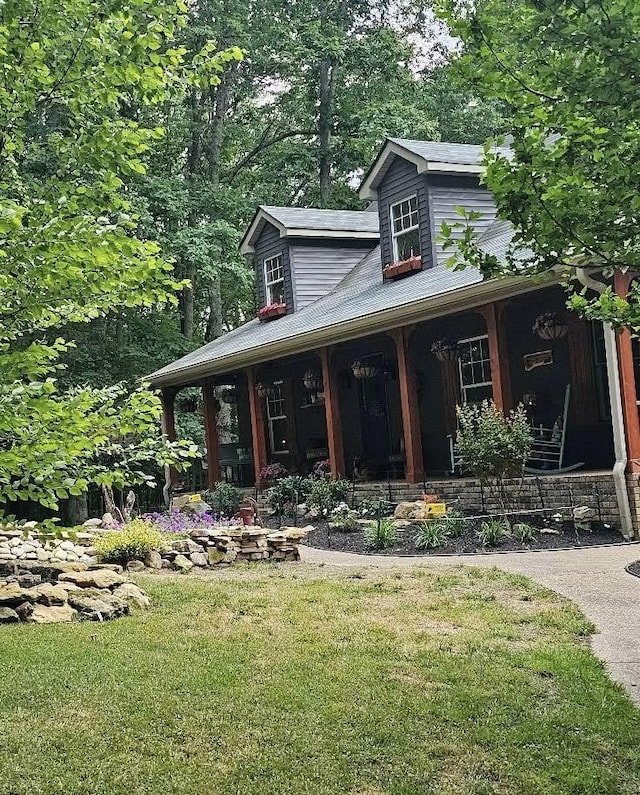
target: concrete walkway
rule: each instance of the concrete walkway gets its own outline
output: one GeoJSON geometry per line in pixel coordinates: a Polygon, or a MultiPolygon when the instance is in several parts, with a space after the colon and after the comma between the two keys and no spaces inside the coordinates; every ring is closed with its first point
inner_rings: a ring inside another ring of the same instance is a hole
{"type": "Polygon", "coordinates": [[[627,563],[640,559],[640,542],[615,546],[555,551],[536,551],[520,553],[503,553],[468,556],[430,556],[398,557],[355,554],[301,547],[302,559],[310,563],[350,567],[376,567],[465,565],[483,567],[497,567],[507,571],[526,575],[577,603],[598,629],[592,640],[592,649],[605,663],[612,678],[624,686],[634,701],[640,705],[640,578],[629,575],[624,568],[627,563]]]}

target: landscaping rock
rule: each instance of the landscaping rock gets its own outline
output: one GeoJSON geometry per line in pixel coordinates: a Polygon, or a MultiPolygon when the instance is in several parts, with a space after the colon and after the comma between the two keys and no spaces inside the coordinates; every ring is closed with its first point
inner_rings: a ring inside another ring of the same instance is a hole
{"type": "Polygon", "coordinates": [[[209,564],[209,559],[207,555],[203,552],[193,552],[189,557],[190,561],[196,566],[203,567],[207,567],[209,564]]]}
{"type": "Polygon", "coordinates": [[[181,554],[176,556],[173,562],[174,567],[179,570],[185,573],[191,570],[194,566],[193,562],[181,554]]]}
{"type": "Polygon", "coordinates": [[[59,606],[47,606],[40,604],[35,604],[28,620],[31,623],[44,624],[53,623],[71,622],[78,613],[67,604],[59,606]]]}
{"type": "Polygon", "coordinates": [[[146,563],[149,568],[156,569],[162,569],[162,557],[158,551],[152,551],[148,553],[146,559],[146,563]]]}
{"type": "Polygon", "coordinates": [[[143,561],[139,560],[132,560],[127,563],[127,571],[134,572],[139,572],[145,570],[145,565],[143,561]]]}
{"type": "Polygon", "coordinates": [[[68,598],[68,604],[77,610],[81,620],[91,620],[98,621],[111,620],[120,616],[129,614],[130,610],[128,603],[114,595],[106,589],[97,589],[88,588],[83,590],[71,592],[68,598]]]}
{"type": "Polygon", "coordinates": [[[207,556],[210,564],[214,565],[221,562],[225,557],[225,552],[214,547],[208,548],[207,556]]]}
{"type": "Polygon", "coordinates": [[[425,511],[424,510],[424,503],[420,501],[415,501],[413,502],[400,502],[396,507],[394,514],[394,519],[417,519],[424,518],[425,511]],[[417,514],[422,514],[422,516],[418,516],[417,514]]]}
{"type": "Polygon", "coordinates": [[[29,602],[25,602],[17,606],[16,605],[14,609],[17,614],[22,622],[27,622],[32,614],[34,610],[34,605],[29,602]]]}
{"type": "Polygon", "coordinates": [[[47,606],[63,605],[67,600],[68,591],[60,585],[54,585],[50,583],[44,583],[37,586],[33,589],[37,596],[36,601],[40,604],[47,606]]]}
{"type": "Polygon", "coordinates": [[[0,623],[20,623],[20,617],[16,611],[8,607],[0,607],[0,623]]]}
{"type": "Polygon", "coordinates": [[[124,583],[126,580],[123,576],[109,569],[103,568],[82,572],[70,572],[59,575],[60,582],[71,582],[83,588],[96,588],[100,589],[107,588],[124,583]]]}
{"type": "Polygon", "coordinates": [[[96,528],[102,525],[104,521],[104,516],[103,519],[95,518],[91,518],[87,520],[83,523],[83,526],[89,528],[96,528]]]}
{"type": "Polygon", "coordinates": [[[121,575],[123,571],[123,567],[119,564],[115,564],[101,563],[96,562],[88,565],[88,570],[92,571],[95,570],[102,570],[106,569],[117,573],[121,575]]]}
{"type": "Polygon", "coordinates": [[[28,589],[24,589],[17,583],[12,583],[0,584],[0,607],[13,607],[27,601],[35,601],[37,595],[28,589]]]}
{"type": "Polygon", "coordinates": [[[132,583],[124,583],[113,590],[113,595],[118,598],[141,609],[148,609],[152,603],[149,598],[139,587],[132,583]]]}

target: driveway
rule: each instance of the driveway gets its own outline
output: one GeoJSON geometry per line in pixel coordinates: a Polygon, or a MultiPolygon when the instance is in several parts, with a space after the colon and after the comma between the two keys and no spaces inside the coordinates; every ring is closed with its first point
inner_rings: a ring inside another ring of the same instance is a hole
{"type": "Polygon", "coordinates": [[[301,546],[302,559],[307,562],[349,567],[376,567],[464,565],[483,567],[497,567],[507,571],[526,575],[574,601],[597,627],[597,632],[592,639],[592,649],[605,663],[612,678],[624,686],[634,701],[640,705],[640,579],[629,575],[624,568],[627,563],[640,559],[640,542],[629,544],[568,550],[486,554],[470,556],[427,556],[401,557],[362,555],[324,550],[301,546]]]}

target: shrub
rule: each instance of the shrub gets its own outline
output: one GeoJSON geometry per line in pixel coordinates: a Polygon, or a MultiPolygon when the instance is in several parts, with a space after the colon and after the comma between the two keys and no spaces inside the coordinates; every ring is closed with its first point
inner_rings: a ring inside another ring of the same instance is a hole
{"type": "Polygon", "coordinates": [[[384,499],[376,499],[364,498],[359,505],[359,511],[361,516],[370,518],[379,516],[383,517],[390,516],[393,512],[394,508],[392,503],[384,499]]]}
{"type": "Polygon", "coordinates": [[[162,550],[166,548],[165,539],[159,531],[155,529],[150,521],[139,519],[135,519],[124,526],[121,530],[108,533],[96,538],[94,544],[99,558],[102,562],[125,564],[129,561],[136,559],[144,559],[148,553],[154,550],[162,550]]]}
{"type": "Polygon", "coordinates": [[[241,491],[236,487],[231,484],[222,481],[217,483],[214,488],[205,492],[203,496],[204,501],[208,503],[217,515],[230,518],[238,512],[242,501],[241,491]]]}
{"type": "Polygon", "coordinates": [[[274,482],[287,475],[287,470],[281,463],[272,463],[263,467],[260,471],[259,476],[259,480],[264,483],[274,482]]]}
{"type": "Polygon", "coordinates": [[[387,518],[373,523],[365,529],[365,544],[368,549],[384,549],[393,545],[397,539],[397,530],[392,519],[387,518]]]}
{"type": "Polygon", "coordinates": [[[313,483],[312,479],[297,475],[292,475],[279,479],[269,490],[267,496],[267,504],[279,513],[293,513],[294,503],[301,503],[306,502],[310,492],[313,483]]]}
{"type": "Polygon", "coordinates": [[[532,542],[536,540],[536,529],[527,523],[517,523],[513,525],[511,532],[514,538],[523,544],[532,542]]]}
{"type": "Polygon", "coordinates": [[[459,429],[456,440],[457,448],[464,469],[485,484],[496,487],[503,508],[508,500],[504,479],[522,476],[524,466],[529,456],[533,439],[531,429],[522,404],[505,417],[492,401],[484,401],[478,404],[469,404],[457,407],[459,429]]]}
{"type": "Polygon", "coordinates": [[[348,505],[343,502],[332,511],[330,524],[331,528],[344,532],[348,532],[356,530],[359,526],[358,521],[358,512],[350,509],[348,505]]]}
{"type": "Polygon", "coordinates": [[[430,549],[440,547],[444,545],[449,537],[448,530],[448,523],[443,519],[439,520],[422,522],[415,537],[415,543],[418,548],[423,549],[430,549]]]}
{"type": "Polygon", "coordinates": [[[476,536],[483,546],[496,546],[504,542],[510,536],[509,527],[503,520],[494,519],[482,523],[480,527],[476,532],[476,536]]]}
{"type": "Polygon", "coordinates": [[[320,512],[321,515],[328,516],[340,503],[345,501],[348,495],[350,487],[349,481],[345,480],[332,480],[328,478],[312,479],[308,500],[309,504],[320,512]]]}
{"type": "Polygon", "coordinates": [[[463,535],[467,525],[467,521],[463,514],[455,509],[449,509],[443,518],[443,520],[447,528],[447,535],[452,538],[457,538],[463,535]]]}

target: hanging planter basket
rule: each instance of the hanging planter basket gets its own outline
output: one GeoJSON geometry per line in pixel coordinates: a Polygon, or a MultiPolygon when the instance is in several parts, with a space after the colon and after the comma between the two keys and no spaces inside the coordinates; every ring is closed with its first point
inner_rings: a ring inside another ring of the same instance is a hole
{"type": "Polygon", "coordinates": [[[368,379],[376,377],[379,372],[378,366],[371,362],[359,359],[354,361],[351,365],[351,368],[354,376],[358,379],[368,379]]]}
{"type": "Polygon", "coordinates": [[[459,357],[459,350],[457,341],[447,338],[442,338],[434,342],[431,348],[432,353],[440,362],[449,362],[456,361],[459,357]]]}
{"type": "Polygon", "coordinates": [[[263,398],[267,398],[272,397],[275,393],[275,387],[273,384],[266,382],[260,382],[256,384],[256,391],[259,397],[263,398]]]}
{"type": "Polygon", "coordinates": [[[561,339],[566,335],[568,328],[567,323],[554,312],[545,312],[538,316],[531,330],[542,339],[551,341],[561,339]]]}
{"type": "Polygon", "coordinates": [[[235,404],[237,401],[237,389],[234,385],[229,387],[226,387],[220,390],[219,395],[220,399],[225,403],[230,404],[235,404]]]}
{"type": "Polygon", "coordinates": [[[317,392],[322,391],[322,380],[321,375],[312,369],[308,369],[304,374],[303,379],[303,384],[306,389],[311,392],[317,392]]]}

